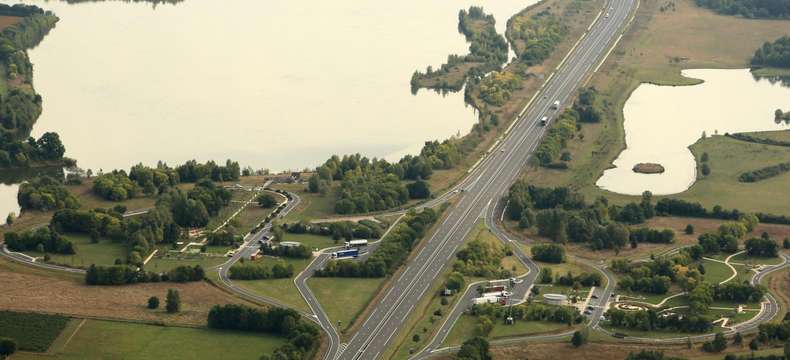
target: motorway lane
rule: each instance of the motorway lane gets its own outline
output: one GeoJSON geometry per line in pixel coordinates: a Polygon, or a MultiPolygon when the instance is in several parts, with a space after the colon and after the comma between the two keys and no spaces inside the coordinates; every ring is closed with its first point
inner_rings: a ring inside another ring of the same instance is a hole
{"type": "MultiPolygon", "coordinates": [[[[478,295],[478,288],[488,281],[483,281],[470,284],[449,314],[447,316],[436,334],[426,346],[420,351],[411,357],[411,359],[421,359],[429,357],[433,352],[439,348],[451,331],[458,318],[472,305],[472,300],[478,295]]],[[[528,272],[517,277],[518,281],[510,290],[512,294],[508,302],[509,305],[516,305],[525,301],[539,273],[539,269],[536,263],[524,253],[520,246],[516,244],[512,247],[516,257],[527,267],[528,272]]],[[[496,205],[489,206],[484,219],[487,227],[506,247],[513,241],[498,225],[496,221],[497,215],[503,212],[505,207],[496,205]]]]}
{"type": "Polygon", "coordinates": [[[525,111],[526,116],[518,121],[499,146],[505,152],[493,151],[490,160],[480,165],[470,176],[472,180],[465,190],[457,205],[450,209],[450,213],[433,236],[425,241],[425,246],[397,279],[371,315],[365,321],[339,358],[348,359],[365,359],[378,358],[414,307],[474,225],[478,213],[489,201],[499,199],[518,175],[547,128],[537,126],[538,119],[546,114],[558,112],[549,109],[550,104],[556,100],[565,105],[592,70],[602,59],[618,36],[636,3],[632,0],[612,0],[609,5],[613,7],[608,17],[600,17],[590,31],[569,56],[564,66],[551,77],[542,93],[547,96],[538,99],[525,111]]]}

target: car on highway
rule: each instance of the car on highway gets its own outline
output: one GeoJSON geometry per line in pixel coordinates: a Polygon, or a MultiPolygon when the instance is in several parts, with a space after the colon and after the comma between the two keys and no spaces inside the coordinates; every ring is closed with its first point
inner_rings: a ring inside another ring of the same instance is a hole
{"type": "Polygon", "coordinates": [[[549,118],[547,116],[543,116],[540,121],[540,125],[542,126],[546,126],[548,124],[549,118]]]}
{"type": "Polygon", "coordinates": [[[586,315],[590,315],[593,313],[589,310],[585,310],[584,313],[586,315]]]}
{"type": "Polygon", "coordinates": [[[598,296],[593,294],[592,296],[591,294],[591,298],[594,299],[598,299],[599,297],[598,296]]]}

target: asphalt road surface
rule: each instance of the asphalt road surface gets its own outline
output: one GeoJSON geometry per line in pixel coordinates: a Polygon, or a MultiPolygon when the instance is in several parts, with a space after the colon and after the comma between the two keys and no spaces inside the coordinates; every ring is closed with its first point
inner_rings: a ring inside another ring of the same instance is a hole
{"type": "Polygon", "coordinates": [[[472,172],[456,206],[447,210],[449,214],[431,237],[425,240],[424,247],[397,278],[393,279],[393,285],[366,319],[340,355],[340,359],[378,359],[402,327],[415,305],[425,293],[473,227],[482,209],[501,198],[516,179],[547,129],[538,124],[543,116],[555,117],[574,95],[577,90],[605,57],[624,29],[636,4],[636,0],[611,0],[603,11],[608,14],[597,18],[591,29],[575,47],[558,70],[550,76],[542,90],[488,158],[472,172]],[[560,101],[560,109],[550,109],[553,101],[560,101]]]}

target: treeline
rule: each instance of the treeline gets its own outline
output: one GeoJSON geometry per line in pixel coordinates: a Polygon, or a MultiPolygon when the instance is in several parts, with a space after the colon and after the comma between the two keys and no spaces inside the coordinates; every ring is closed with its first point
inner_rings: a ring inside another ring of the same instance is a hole
{"type": "Polygon", "coordinates": [[[670,230],[656,230],[645,228],[632,230],[625,224],[632,225],[643,223],[657,213],[652,203],[652,194],[645,192],[640,203],[633,202],[625,206],[609,205],[605,198],[598,198],[593,204],[588,204],[582,195],[565,187],[538,187],[521,180],[512,185],[507,196],[508,204],[506,210],[510,219],[518,221],[521,228],[537,227],[539,235],[544,236],[561,243],[569,241],[589,244],[592,249],[620,249],[630,242],[632,247],[637,247],[640,242],[661,243],[673,243],[675,234],[670,230]]]}
{"type": "Polygon", "coordinates": [[[790,171],[790,162],[769,166],[759,169],[745,172],[739,175],[738,180],[741,182],[746,182],[748,183],[755,182],[778,176],[790,171]]]}
{"type": "Polygon", "coordinates": [[[260,360],[299,360],[311,358],[320,345],[320,333],[316,327],[303,319],[296,310],[272,307],[264,310],[252,308],[244,305],[229,304],[225,305],[214,305],[208,315],[207,322],[208,328],[274,334],[288,339],[287,343],[274,351],[273,355],[263,355],[260,360]]]}
{"type": "Polygon", "coordinates": [[[42,227],[34,230],[30,230],[20,233],[13,232],[9,231],[4,233],[4,242],[9,250],[17,252],[32,251],[52,253],[71,255],[76,253],[73,243],[56,232],[46,227],[42,227]]]}
{"type": "Polygon", "coordinates": [[[261,264],[253,262],[251,263],[239,263],[235,264],[230,268],[229,275],[230,278],[236,280],[253,280],[270,279],[289,278],[293,276],[294,270],[293,265],[282,262],[276,262],[272,264],[265,263],[261,264]]]}
{"type": "Polygon", "coordinates": [[[712,330],[712,323],[713,319],[709,316],[696,314],[660,314],[651,308],[646,311],[636,311],[630,312],[614,308],[610,308],[606,313],[606,316],[609,320],[612,326],[621,328],[634,329],[642,331],[670,330],[682,332],[700,333],[712,330]]]}
{"type": "Polygon", "coordinates": [[[465,35],[466,40],[469,44],[469,54],[463,56],[457,55],[449,55],[446,63],[436,70],[429,65],[425,73],[417,71],[412,75],[411,84],[413,92],[422,87],[459,91],[468,78],[480,78],[490,71],[500,70],[502,64],[507,61],[508,53],[508,44],[504,37],[496,32],[494,16],[485,14],[482,7],[471,6],[468,11],[461,9],[458,16],[459,20],[458,31],[465,35]],[[452,80],[444,77],[464,64],[471,64],[459,78],[452,80]]]}
{"type": "Polygon", "coordinates": [[[85,276],[85,283],[88,285],[108,285],[115,286],[138,283],[159,282],[177,282],[181,283],[186,282],[202,281],[205,277],[205,271],[200,265],[190,266],[179,266],[165,273],[148,272],[143,270],[139,270],[132,267],[123,265],[103,266],[91,265],[87,270],[85,276]]]}
{"type": "Polygon", "coordinates": [[[46,176],[42,176],[21,184],[17,196],[18,203],[22,210],[36,210],[45,211],[63,209],[75,209],[80,207],[80,203],[76,196],[70,192],[59,182],[53,178],[46,176]]]}
{"type": "MultiPolygon", "coordinates": [[[[765,42],[762,47],[757,49],[751,60],[751,65],[754,67],[769,67],[790,68],[790,36],[784,36],[772,42],[765,42]]],[[[787,14],[790,15],[790,3],[784,2],[788,10],[787,14]]]]}
{"type": "Polygon", "coordinates": [[[508,38],[513,45],[513,49],[520,60],[530,66],[540,64],[548,58],[556,47],[569,32],[568,26],[564,24],[560,18],[546,9],[533,16],[525,16],[521,14],[515,16],[509,20],[506,34],[508,38]]]}
{"type": "Polygon", "coordinates": [[[348,241],[355,239],[379,239],[385,230],[381,224],[371,220],[362,220],[358,222],[344,221],[311,224],[307,222],[300,222],[288,224],[283,224],[282,227],[287,233],[300,234],[309,233],[314,235],[329,236],[336,240],[344,239],[348,241]]]}
{"type": "Polygon", "coordinates": [[[577,125],[578,113],[571,109],[562,112],[551,126],[535,151],[534,155],[542,166],[553,167],[564,167],[553,165],[559,158],[560,152],[567,146],[567,142],[574,137],[577,130],[577,125]]]}
{"type": "MultiPolygon", "coordinates": [[[[663,216],[675,216],[705,218],[710,218],[724,220],[738,220],[747,214],[737,209],[725,209],[719,205],[715,206],[709,211],[699,203],[686,201],[681,199],[663,198],[657,202],[655,209],[656,215],[663,216]]],[[[790,217],[783,215],[778,215],[758,212],[754,214],[758,220],[762,223],[784,224],[786,225],[790,224],[790,217]]]]}
{"type": "MultiPolygon", "coordinates": [[[[63,159],[64,147],[56,133],[45,133],[38,140],[28,137],[42,110],[40,96],[31,91],[26,91],[15,86],[9,86],[8,92],[0,97],[0,167],[15,166],[26,167],[37,161],[59,161],[63,159]]],[[[38,44],[59,19],[55,16],[35,6],[18,4],[11,6],[0,4],[0,14],[23,17],[18,23],[6,27],[0,34],[0,62],[4,64],[3,83],[7,80],[21,80],[21,84],[32,84],[32,65],[25,50],[38,44]]]]}
{"type": "Polygon", "coordinates": [[[239,163],[227,160],[225,166],[221,166],[212,161],[202,164],[192,160],[175,168],[171,168],[161,161],[153,168],[138,164],[131,168],[128,174],[123,170],[117,170],[97,176],[93,183],[93,192],[104,199],[114,201],[120,201],[144,195],[154,195],[166,192],[170,188],[182,183],[202,183],[207,180],[219,182],[224,181],[234,181],[239,179],[241,173],[239,163]]]}
{"type": "Polygon", "coordinates": [[[509,307],[505,307],[497,304],[477,304],[472,306],[471,310],[473,315],[480,316],[487,316],[492,318],[503,319],[511,315],[515,320],[534,321],[542,321],[571,324],[583,322],[583,318],[576,308],[568,306],[561,306],[549,305],[532,302],[509,307]]]}
{"type": "Polygon", "coordinates": [[[784,0],[696,0],[697,5],[703,7],[713,10],[721,14],[742,16],[748,18],[781,18],[785,19],[790,18],[790,3],[784,0]]]}
{"type": "Polygon", "coordinates": [[[331,261],[322,269],[316,271],[314,276],[323,277],[359,277],[370,278],[383,277],[390,274],[403,264],[417,241],[422,238],[431,226],[438,218],[439,214],[429,207],[419,212],[411,211],[404,216],[381,241],[379,247],[364,261],[341,260],[337,261],[331,261]]]}
{"type": "Polygon", "coordinates": [[[456,253],[456,260],[452,263],[453,270],[467,276],[473,277],[496,278],[509,278],[513,275],[510,270],[502,268],[501,262],[508,252],[503,246],[496,242],[491,242],[478,239],[474,239],[466,244],[463,248],[456,253]]]}
{"type": "Polygon", "coordinates": [[[285,246],[279,245],[275,246],[269,245],[260,247],[261,253],[272,256],[292,258],[307,259],[312,258],[312,250],[301,244],[298,246],[285,246]]]}
{"type": "Polygon", "coordinates": [[[745,215],[742,221],[734,222],[728,222],[720,225],[716,232],[710,232],[702,234],[698,237],[698,241],[705,254],[716,254],[720,252],[733,253],[737,252],[739,247],[738,240],[753,230],[757,223],[757,218],[753,215],[745,215]]]}
{"type": "Polygon", "coordinates": [[[785,141],[768,138],[764,138],[751,135],[747,133],[737,133],[729,134],[729,133],[724,135],[737,140],[743,141],[761,144],[789,147],[790,147],[790,141],[785,141]]]}

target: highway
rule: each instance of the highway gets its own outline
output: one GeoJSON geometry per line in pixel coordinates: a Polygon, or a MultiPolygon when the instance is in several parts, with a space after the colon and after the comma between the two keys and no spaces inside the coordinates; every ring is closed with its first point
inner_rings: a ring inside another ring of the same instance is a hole
{"type": "Polygon", "coordinates": [[[506,194],[508,188],[515,181],[546,130],[537,120],[544,116],[555,117],[562,108],[567,105],[581,85],[606,56],[624,29],[637,3],[633,0],[612,0],[606,5],[608,14],[597,18],[591,29],[579,42],[554,74],[550,76],[540,93],[522,113],[495,150],[471,173],[457,205],[448,209],[449,213],[432,236],[424,241],[424,246],[402,273],[392,280],[393,284],[340,354],[340,359],[378,359],[403,325],[415,305],[425,293],[473,227],[481,211],[491,202],[495,202],[506,194]],[[560,101],[560,109],[553,110],[549,107],[555,101],[560,101]]]}

